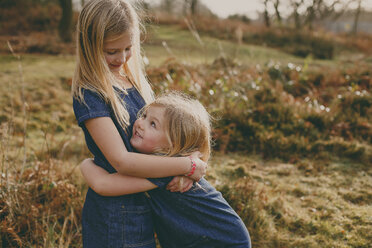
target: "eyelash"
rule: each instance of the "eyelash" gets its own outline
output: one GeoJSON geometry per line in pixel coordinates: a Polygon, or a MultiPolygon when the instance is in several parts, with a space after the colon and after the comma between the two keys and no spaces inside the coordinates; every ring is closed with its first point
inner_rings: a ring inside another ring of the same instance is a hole
{"type": "MultiPolygon", "coordinates": [[[[109,55],[113,55],[117,52],[115,51],[113,52],[105,52],[109,55]]],[[[131,48],[126,48],[125,51],[128,52],[129,52],[131,48]]]]}

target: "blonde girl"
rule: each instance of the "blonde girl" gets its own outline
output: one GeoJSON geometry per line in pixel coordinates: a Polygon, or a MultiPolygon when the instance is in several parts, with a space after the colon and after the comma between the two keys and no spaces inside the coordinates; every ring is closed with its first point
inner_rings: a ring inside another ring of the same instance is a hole
{"type": "MultiPolygon", "coordinates": [[[[73,106],[78,125],[82,128],[88,148],[94,156],[95,163],[110,173],[118,172],[122,174],[140,177],[158,177],[182,175],[189,175],[195,163],[195,171],[191,178],[198,181],[205,174],[206,163],[199,159],[196,152],[190,157],[183,157],[171,158],[133,153],[133,149],[129,141],[132,134],[132,126],[137,116],[138,111],[148,102],[153,100],[153,93],[145,75],[140,52],[140,39],[139,20],[135,10],[126,0],[91,0],[86,3],[79,16],[77,27],[77,64],[72,84],[73,106]]],[[[148,201],[143,193],[112,197],[102,197],[89,188],[83,208],[82,221],[83,247],[155,247],[152,218],[148,201]]]]}
{"type": "MultiPolygon", "coordinates": [[[[154,215],[154,225],[162,248],[211,248],[226,247],[247,248],[251,246],[248,232],[243,222],[223,198],[220,192],[216,191],[205,179],[201,179],[192,189],[184,193],[170,192],[164,188],[173,177],[153,179],[144,179],[125,176],[118,174],[110,174],[96,165],[90,160],[85,160],[80,167],[83,175],[90,186],[98,193],[105,196],[112,196],[140,192],[148,190],[149,199],[154,215]]],[[[145,107],[139,119],[137,119],[133,127],[133,135],[130,141],[133,147],[138,151],[144,153],[152,153],[162,156],[186,156],[191,154],[195,151],[201,151],[203,161],[207,161],[210,155],[210,126],[209,115],[205,109],[199,102],[184,95],[174,93],[160,97],[145,107]]]]}

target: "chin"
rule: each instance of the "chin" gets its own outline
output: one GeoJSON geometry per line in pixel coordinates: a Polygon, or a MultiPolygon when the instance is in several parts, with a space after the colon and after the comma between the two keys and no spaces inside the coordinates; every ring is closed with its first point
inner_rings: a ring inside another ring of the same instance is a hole
{"type": "Polygon", "coordinates": [[[115,74],[120,72],[121,70],[121,68],[113,68],[115,69],[110,69],[111,72],[115,74]]]}

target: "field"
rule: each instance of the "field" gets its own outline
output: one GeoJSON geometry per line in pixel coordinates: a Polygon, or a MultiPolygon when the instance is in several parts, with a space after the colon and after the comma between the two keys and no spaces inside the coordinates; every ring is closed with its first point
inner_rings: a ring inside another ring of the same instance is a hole
{"type": "MultiPolygon", "coordinates": [[[[242,218],[249,229],[254,247],[371,247],[372,231],[372,136],[371,56],[348,50],[337,53],[332,61],[297,57],[277,49],[256,45],[241,44],[204,35],[198,41],[190,31],[174,26],[149,26],[143,50],[149,62],[147,71],[156,93],[174,89],[185,91],[201,101],[215,118],[213,136],[216,143],[207,177],[225,197],[242,218]]],[[[71,105],[70,86],[75,60],[74,55],[22,54],[21,59],[9,53],[0,55],[0,81],[2,88],[0,95],[1,172],[0,187],[0,247],[81,247],[81,210],[87,188],[77,167],[79,162],[90,155],[85,146],[83,134],[76,124],[71,105]]]]}

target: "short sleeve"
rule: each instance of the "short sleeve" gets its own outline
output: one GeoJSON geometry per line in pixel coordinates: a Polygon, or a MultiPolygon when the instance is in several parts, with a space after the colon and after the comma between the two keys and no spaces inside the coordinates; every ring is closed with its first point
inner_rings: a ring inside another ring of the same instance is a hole
{"type": "Polygon", "coordinates": [[[83,95],[85,103],[74,98],[73,101],[73,107],[75,115],[77,121],[79,126],[82,126],[84,122],[85,121],[89,119],[100,117],[110,117],[111,110],[109,106],[98,94],[99,93],[92,92],[94,91],[84,89],[83,91],[83,95]]]}
{"type": "Polygon", "coordinates": [[[165,177],[163,178],[148,178],[146,179],[150,181],[150,182],[154,184],[160,188],[165,188],[168,184],[174,177],[165,177]]]}

